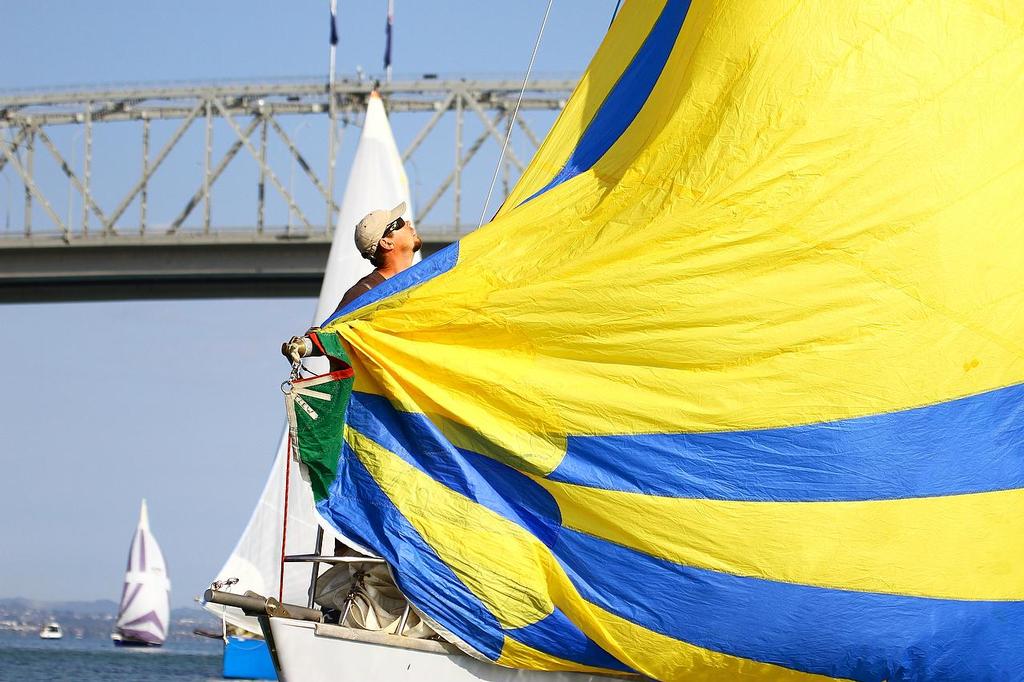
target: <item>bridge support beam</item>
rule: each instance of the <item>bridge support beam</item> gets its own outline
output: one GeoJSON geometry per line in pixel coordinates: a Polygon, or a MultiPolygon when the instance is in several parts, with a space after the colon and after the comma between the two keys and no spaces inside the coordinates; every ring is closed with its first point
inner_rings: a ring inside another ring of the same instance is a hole
{"type": "MultiPolygon", "coordinates": [[[[314,235],[304,239],[245,234],[237,237],[221,233],[207,237],[173,236],[163,239],[149,237],[136,239],[120,236],[105,240],[95,239],[67,244],[57,240],[35,240],[12,248],[0,248],[0,303],[22,303],[156,299],[305,297],[318,296],[330,245],[329,237],[314,235]]],[[[434,242],[425,244],[427,253],[439,248],[444,243],[434,242]]],[[[366,272],[353,273],[353,282],[366,272]]],[[[372,268],[367,262],[366,273],[372,268]]]]}

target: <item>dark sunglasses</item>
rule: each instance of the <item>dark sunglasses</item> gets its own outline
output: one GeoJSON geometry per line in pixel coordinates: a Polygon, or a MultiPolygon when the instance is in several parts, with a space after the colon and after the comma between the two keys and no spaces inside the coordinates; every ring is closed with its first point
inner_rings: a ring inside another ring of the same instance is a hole
{"type": "Polygon", "coordinates": [[[387,236],[390,234],[403,228],[407,223],[401,216],[394,221],[386,226],[382,238],[387,236]]]}

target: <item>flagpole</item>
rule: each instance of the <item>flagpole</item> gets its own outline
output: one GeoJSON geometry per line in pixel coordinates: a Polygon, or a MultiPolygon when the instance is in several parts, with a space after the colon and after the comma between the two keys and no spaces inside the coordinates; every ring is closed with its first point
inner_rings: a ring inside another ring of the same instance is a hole
{"type": "Polygon", "coordinates": [[[337,0],[330,0],[330,36],[328,85],[327,89],[329,122],[327,210],[325,232],[330,234],[334,226],[334,179],[336,143],[336,98],[334,94],[336,50],[338,39],[336,20],[337,12],[337,0]]]}

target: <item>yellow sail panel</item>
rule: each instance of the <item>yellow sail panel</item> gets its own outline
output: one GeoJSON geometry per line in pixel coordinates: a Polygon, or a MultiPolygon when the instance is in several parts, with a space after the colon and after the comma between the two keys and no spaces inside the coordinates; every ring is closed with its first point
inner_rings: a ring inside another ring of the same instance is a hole
{"type": "Polygon", "coordinates": [[[1024,600],[1024,566],[1008,548],[1015,547],[1024,533],[1024,490],[910,499],[827,502],[757,502],[671,498],[539,481],[558,503],[566,527],[681,564],[736,574],[832,588],[955,599],[1024,600]]]}
{"type": "Polygon", "coordinates": [[[635,57],[663,10],[663,6],[658,2],[636,3],[636,7],[617,15],[602,45],[559,115],[557,122],[538,150],[497,214],[500,216],[510,211],[544,187],[565,165],[579,139],[590,125],[611,91],[635,57]]]}

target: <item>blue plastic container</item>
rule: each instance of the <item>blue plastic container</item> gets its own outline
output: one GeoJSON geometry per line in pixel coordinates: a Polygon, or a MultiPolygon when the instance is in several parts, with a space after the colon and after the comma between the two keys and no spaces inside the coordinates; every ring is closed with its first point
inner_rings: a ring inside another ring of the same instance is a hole
{"type": "Polygon", "coordinates": [[[278,680],[267,644],[265,640],[239,637],[230,635],[225,643],[222,670],[224,678],[234,679],[278,680]]]}

